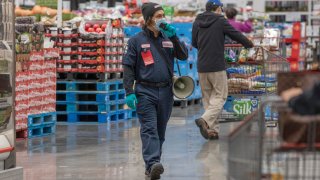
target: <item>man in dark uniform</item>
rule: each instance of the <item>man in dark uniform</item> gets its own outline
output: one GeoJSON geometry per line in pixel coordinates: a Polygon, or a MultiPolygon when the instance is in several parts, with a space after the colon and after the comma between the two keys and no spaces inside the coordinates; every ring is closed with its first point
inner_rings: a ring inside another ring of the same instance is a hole
{"type": "Polygon", "coordinates": [[[173,27],[165,22],[164,17],[164,12],[161,6],[155,3],[147,3],[142,5],[142,13],[145,20],[145,25],[142,32],[133,37],[129,40],[126,54],[123,61],[124,69],[124,85],[126,92],[126,102],[129,107],[133,109],[137,108],[138,117],[141,125],[140,136],[141,134],[143,156],[146,168],[146,175],[151,179],[159,179],[164,170],[160,161],[162,150],[162,146],[165,140],[165,130],[172,111],[173,101],[172,82],[174,62],[174,58],[185,60],[188,58],[188,51],[184,44],[180,42],[173,27]],[[136,81],[134,90],[134,81],[136,81]]]}

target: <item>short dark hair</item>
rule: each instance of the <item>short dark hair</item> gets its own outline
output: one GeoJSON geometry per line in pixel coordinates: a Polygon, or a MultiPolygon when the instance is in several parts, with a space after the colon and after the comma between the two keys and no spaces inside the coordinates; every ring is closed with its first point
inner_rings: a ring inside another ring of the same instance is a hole
{"type": "Polygon", "coordinates": [[[228,19],[234,19],[238,13],[238,11],[234,8],[227,8],[225,11],[226,15],[228,19]]]}
{"type": "Polygon", "coordinates": [[[206,11],[216,11],[220,6],[215,5],[211,2],[207,2],[206,5],[206,11]]]}

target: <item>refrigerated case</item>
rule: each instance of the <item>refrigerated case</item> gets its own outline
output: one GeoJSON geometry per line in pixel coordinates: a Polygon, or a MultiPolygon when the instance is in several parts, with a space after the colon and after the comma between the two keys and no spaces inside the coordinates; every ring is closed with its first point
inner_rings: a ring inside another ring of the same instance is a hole
{"type": "Polygon", "coordinates": [[[14,146],[15,148],[15,129],[14,110],[13,106],[14,102],[14,80],[15,75],[14,44],[14,0],[0,0],[0,174],[6,170],[13,168],[15,168],[16,164],[15,153],[14,146]]]}

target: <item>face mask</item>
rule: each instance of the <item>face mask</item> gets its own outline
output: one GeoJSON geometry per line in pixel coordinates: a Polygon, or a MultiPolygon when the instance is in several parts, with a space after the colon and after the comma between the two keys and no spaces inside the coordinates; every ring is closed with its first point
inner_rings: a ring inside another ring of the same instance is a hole
{"type": "Polygon", "coordinates": [[[159,31],[162,29],[164,29],[164,27],[167,23],[165,18],[163,18],[155,20],[155,26],[156,24],[155,28],[159,31]]]}

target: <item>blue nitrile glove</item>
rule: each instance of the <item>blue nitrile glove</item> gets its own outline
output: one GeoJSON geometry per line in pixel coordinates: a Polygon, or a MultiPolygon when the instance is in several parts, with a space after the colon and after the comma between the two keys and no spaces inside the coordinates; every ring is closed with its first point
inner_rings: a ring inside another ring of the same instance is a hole
{"type": "Polygon", "coordinates": [[[136,105],[138,102],[135,94],[129,94],[131,95],[127,95],[126,98],[126,104],[132,109],[136,109],[136,105]]]}
{"type": "Polygon", "coordinates": [[[173,25],[167,24],[165,28],[163,29],[162,27],[161,29],[166,35],[168,38],[171,38],[175,36],[176,35],[176,31],[175,27],[171,26],[173,25]]]}

